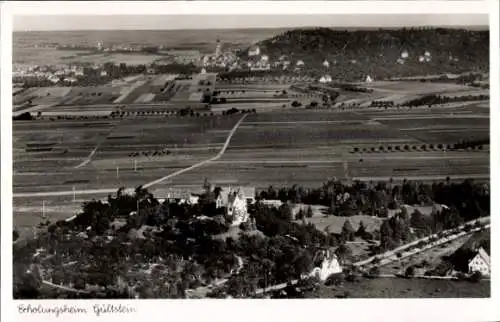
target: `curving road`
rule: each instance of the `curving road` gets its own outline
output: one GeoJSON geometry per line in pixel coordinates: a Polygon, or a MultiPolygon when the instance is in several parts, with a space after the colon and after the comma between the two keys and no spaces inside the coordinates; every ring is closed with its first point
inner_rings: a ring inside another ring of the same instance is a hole
{"type": "MultiPolygon", "coordinates": [[[[229,133],[223,146],[219,152],[213,157],[198,163],[165,176],[155,180],[147,183],[142,186],[145,188],[147,188],[191,170],[195,169],[210,163],[219,159],[225,152],[232,138],[236,131],[248,114],[244,114],[240,119],[234,126],[229,133]]],[[[80,195],[99,194],[108,194],[116,192],[116,188],[107,188],[105,189],[79,190],[73,190],[50,192],[15,193],[13,195],[14,198],[29,197],[42,197],[65,196],[70,196],[76,194],[80,195]]]]}

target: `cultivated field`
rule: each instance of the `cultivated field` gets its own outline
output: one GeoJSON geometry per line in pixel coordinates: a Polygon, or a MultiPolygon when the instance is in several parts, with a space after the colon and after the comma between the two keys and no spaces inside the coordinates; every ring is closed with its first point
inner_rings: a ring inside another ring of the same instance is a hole
{"type": "Polygon", "coordinates": [[[214,156],[221,148],[229,132],[241,115],[192,118],[163,118],[147,119],[140,123],[135,120],[88,122],[90,121],[60,121],[56,123],[48,121],[14,122],[14,192],[33,191],[57,191],[63,189],[93,189],[123,185],[137,185],[167,174],[175,169],[179,169],[214,156]],[[83,165],[91,155],[90,162],[83,165]]]}
{"type": "MultiPolygon", "coordinates": [[[[296,185],[315,187],[332,177],[368,180],[406,179],[431,181],[448,177],[460,180],[471,176],[483,180],[489,180],[489,152],[487,147],[481,151],[455,151],[423,150],[418,147],[427,144],[452,144],[462,140],[489,138],[489,110],[481,103],[442,108],[391,109],[387,110],[375,109],[342,111],[336,110],[307,110],[303,108],[279,108],[278,98],[267,98],[271,103],[248,103],[249,97],[239,94],[244,103],[213,104],[214,110],[233,107],[246,109],[255,107],[258,113],[248,115],[234,133],[224,154],[218,159],[154,185],[149,189],[177,187],[198,189],[206,177],[215,184],[249,185],[261,188],[296,185]],[[395,151],[395,146],[402,147],[406,145],[418,148],[407,151],[395,151]],[[366,151],[354,154],[353,148],[366,151]]],[[[18,121],[13,123],[14,193],[65,191],[93,189],[114,189],[120,186],[134,186],[149,182],[214,157],[221,149],[231,129],[243,115],[237,114],[232,116],[168,117],[132,118],[100,120],[40,120],[25,122],[18,121]]],[[[47,211],[61,217],[62,212],[57,206],[76,207],[72,197],[48,197],[40,198],[15,197],[14,212],[28,214],[30,207],[40,207],[44,198],[48,206],[47,211]]],[[[89,105],[78,108],[88,112],[104,112],[113,105],[89,105]]],[[[275,93],[278,87],[270,86],[245,90],[250,97],[259,91],[275,93]]],[[[62,90],[51,96],[79,97],[62,90]]],[[[151,90],[148,86],[133,93],[139,97],[151,90]]],[[[158,77],[145,80],[147,84],[160,82],[158,77]]],[[[65,109],[73,111],[73,106],[53,108],[65,109]]],[[[88,197],[76,194],[76,200],[88,197]]],[[[106,197],[102,192],[95,197],[106,197]]],[[[144,105],[143,110],[154,108],[144,105]]]]}

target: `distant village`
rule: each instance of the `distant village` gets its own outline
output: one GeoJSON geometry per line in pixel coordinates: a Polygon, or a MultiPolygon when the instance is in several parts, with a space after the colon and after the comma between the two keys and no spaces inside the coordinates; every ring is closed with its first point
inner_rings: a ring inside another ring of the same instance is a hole
{"type": "MultiPolygon", "coordinates": [[[[58,50],[86,50],[90,52],[86,56],[103,53],[154,54],[165,56],[146,66],[143,72],[147,74],[154,74],[161,73],[160,66],[169,65],[192,65],[199,69],[231,72],[232,71],[287,71],[300,72],[307,68],[303,60],[292,61],[288,56],[282,55],[275,60],[273,60],[255,44],[248,49],[248,56],[245,60],[238,57],[238,50],[232,49],[224,50],[222,41],[217,40],[214,52],[205,55],[195,50],[167,50],[164,46],[152,47],[111,46],[106,48],[103,43],[99,41],[96,46],[86,46],[66,45],[57,47],[58,50]]],[[[74,63],[41,66],[36,64],[18,63],[13,64],[12,77],[16,88],[23,87],[28,79],[47,80],[49,85],[82,85],[78,82],[90,76],[107,79],[111,76],[105,66],[110,64],[118,67],[124,63],[74,63]]],[[[337,63],[324,60],[325,74],[316,80],[321,83],[327,83],[332,82],[332,76],[327,72],[331,65],[337,63]]],[[[402,58],[397,60],[402,65],[408,57],[407,53],[403,53],[402,58]]],[[[430,53],[426,51],[421,61],[431,60],[430,53]]],[[[373,81],[372,77],[368,75],[360,81],[373,81]]]]}

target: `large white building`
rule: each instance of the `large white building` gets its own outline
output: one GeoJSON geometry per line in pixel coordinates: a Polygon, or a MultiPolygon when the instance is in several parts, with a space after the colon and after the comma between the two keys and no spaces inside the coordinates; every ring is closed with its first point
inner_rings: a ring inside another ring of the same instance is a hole
{"type": "Polygon", "coordinates": [[[315,266],[309,274],[309,276],[313,276],[318,278],[319,280],[324,281],[330,276],[334,274],[342,273],[342,268],[337,257],[334,252],[329,249],[324,249],[317,252],[314,257],[313,262],[315,266]]]}
{"type": "Polygon", "coordinates": [[[490,276],[490,257],[485,250],[481,247],[478,251],[477,254],[468,262],[469,273],[479,272],[484,276],[490,276]]]}
{"type": "Polygon", "coordinates": [[[234,188],[230,187],[222,187],[216,200],[216,208],[226,207],[227,215],[233,217],[233,221],[232,226],[239,226],[242,222],[248,222],[249,216],[247,209],[247,205],[255,202],[255,187],[238,187],[234,188]]]}

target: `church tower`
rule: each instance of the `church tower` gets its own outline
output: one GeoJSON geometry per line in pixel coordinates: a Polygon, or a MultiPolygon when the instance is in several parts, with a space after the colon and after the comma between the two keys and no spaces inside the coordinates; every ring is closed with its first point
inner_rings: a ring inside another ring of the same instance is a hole
{"type": "Polygon", "coordinates": [[[222,52],[222,44],[219,38],[218,37],[217,41],[215,53],[215,58],[217,58],[221,56],[222,52]]]}

